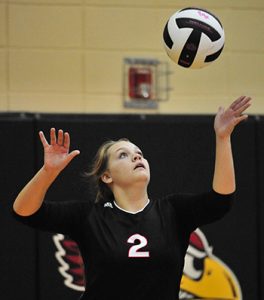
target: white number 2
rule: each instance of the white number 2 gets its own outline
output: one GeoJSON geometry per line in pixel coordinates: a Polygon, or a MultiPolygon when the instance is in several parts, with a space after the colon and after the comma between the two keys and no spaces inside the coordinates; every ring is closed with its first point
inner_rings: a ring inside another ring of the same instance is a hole
{"type": "Polygon", "coordinates": [[[128,257],[149,257],[149,251],[140,251],[138,250],[146,246],[148,242],[147,243],[147,239],[143,236],[139,234],[135,234],[128,238],[127,242],[131,244],[134,244],[136,240],[139,240],[141,242],[138,244],[130,247],[128,254],[128,257]]]}

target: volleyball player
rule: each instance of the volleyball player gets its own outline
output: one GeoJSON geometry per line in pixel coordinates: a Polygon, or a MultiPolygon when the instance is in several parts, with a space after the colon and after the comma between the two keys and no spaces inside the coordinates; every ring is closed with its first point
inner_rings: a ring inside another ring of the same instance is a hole
{"type": "Polygon", "coordinates": [[[93,178],[98,191],[96,201],[88,202],[52,202],[44,201],[45,194],[52,183],[60,173],[80,151],[76,150],[69,152],[70,142],[69,134],[60,130],[56,133],[54,127],[50,131],[50,143],[48,143],[43,133],[39,133],[44,150],[44,165],[18,195],[13,205],[13,213],[16,219],[35,228],[52,232],[67,234],[78,243],[85,267],[86,288],[81,300],[178,300],[179,289],[184,263],[184,258],[191,232],[200,226],[217,220],[229,211],[236,187],[231,145],[231,134],[236,125],[248,117],[242,113],[250,106],[250,97],[241,96],[226,109],[220,107],[215,117],[214,126],[216,138],[216,147],[215,168],[211,190],[203,194],[195,195],[174,194],[165,196],[158,200],[149,199],[147,190],[150,177],[149,164],[138,146],[127,140],[108,141],[99,148],[90,174],[93,178]]]}

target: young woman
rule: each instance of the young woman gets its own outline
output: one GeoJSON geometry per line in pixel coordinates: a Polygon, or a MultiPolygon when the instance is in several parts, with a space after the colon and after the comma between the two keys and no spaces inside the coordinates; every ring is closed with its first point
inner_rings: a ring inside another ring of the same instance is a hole
{"type": "Polygon", "coordinates": [[[242,114],[250,105],[250,98],[242,95],[226,109],[220,107],[216,115],[214,125],[216,137],[216,150],[215,167],[212,188],[209,192],[197,195],[185,195],[179,194],[166,196],[162,199],[158,200],[149,199],[147,189],[150,178],[150,171],[148,162],[139,148],[128,140],[109,141],[102,145],[97,153],[91,173],[98,189],[97,199],[93,202],[51,202],[43,201],[46,193],[51,184],[60,173],[80,151],[76,150],[69,152],[70,142],[70,135],[59,130],[57,136],[54,127],[50,132],[50,145],[47,141],[43,133],[39,133],[44,149],[44,165],[18,195],[13,206],[13,214],[19,221],[39,229],[67,234],[78,243],[85,266],[86,290],[80,299],[95,300],[174,300],[178,299],[179,289],[184,262],[185,253],[188,246],[190,233],[198,227],[216,220],[220,218],[229,210],[235,190],[235,178],[230,138],[233,130],[237,124],[246,119],[247,115],[242,114]]]}

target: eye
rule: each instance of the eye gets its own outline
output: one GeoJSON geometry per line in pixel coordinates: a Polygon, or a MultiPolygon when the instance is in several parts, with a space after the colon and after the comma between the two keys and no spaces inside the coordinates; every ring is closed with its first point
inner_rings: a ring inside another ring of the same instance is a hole
{"type": "Polygon", "coordinates": [[[192,256],[188,254],[186,254],[185,261],[184,270],[184,274],[189,277],[195,280],[198,280],[202,276],[204,268],[204,258],[197,258],[192,256]]]}
{"type": "Polygon", "coordinates": [[[119,158],[123,158],[127,157],[127,153],[126,152],[122,152],[119,154],[119,158]]]}
{"type": "Polygon", "coordinates": [[[136,152],[142,157],[144,157],[143,153],[140,151],[136,152]]]}

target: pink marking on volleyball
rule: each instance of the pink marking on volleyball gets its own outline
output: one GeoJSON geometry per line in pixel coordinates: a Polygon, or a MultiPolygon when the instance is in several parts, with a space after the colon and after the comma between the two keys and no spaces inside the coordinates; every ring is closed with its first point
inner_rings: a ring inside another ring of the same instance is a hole
{"type": "Polygon", "coordinates": [[[209,15],[201,11],[198,11],[199,16],[204,18],[207,19],[209,18],[209,15]]]}

